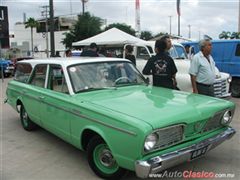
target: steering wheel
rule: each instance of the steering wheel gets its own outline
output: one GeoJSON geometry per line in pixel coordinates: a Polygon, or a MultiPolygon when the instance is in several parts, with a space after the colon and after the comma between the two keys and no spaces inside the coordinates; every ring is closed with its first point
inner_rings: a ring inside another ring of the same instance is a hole
{"type": "Polygon", "coordinates": [[[114,82],[114,86],[115,85],[120,81],[125,79],[126,80],[129,82],[131,82],[131,79],[127,78],[129,77],[123,76],[125,77],[121,77],[117,78],[114,82]]]}

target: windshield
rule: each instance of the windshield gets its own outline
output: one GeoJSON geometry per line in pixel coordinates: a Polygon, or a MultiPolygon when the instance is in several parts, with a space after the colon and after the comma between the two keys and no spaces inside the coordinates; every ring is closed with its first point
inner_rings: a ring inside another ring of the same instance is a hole
{"type": "Polygon", "coordinates": [[[169,51],[170,54],[173,59],[187,59],[186,53],[184,47],[176,45],[175,44],[173,49],[172,47],[169,51]]]}
{"type": "MultiPolygon", "coordinates": [[[[137,48],[137,53],[136,58],[140,60],[140,59],[143,60],[148,60],[150,57],[150,55],[147,50],[146,47],[142,47],[140,46],[138,47],[137,48]]],[[[149,49],[151,47],[148,47],[148,51],[149,49]]]]}
{"type": "Polygon", "coordinates": [[[79,64],[68,67],[68,70],[72,85],[73,89],[75,93],[86,91],[111,88],[115,87],[132,85],[141,84],[145,84],[143,76],[137,71],[133,64],[126,62],[116,61],[118,62],[103,62],[95,63],[79,64]]]}

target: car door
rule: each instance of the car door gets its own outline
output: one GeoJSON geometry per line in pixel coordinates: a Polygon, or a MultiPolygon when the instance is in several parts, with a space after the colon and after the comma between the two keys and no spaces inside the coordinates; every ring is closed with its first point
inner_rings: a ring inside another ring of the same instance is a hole
{"type": "Polygon", "coordinates": [[[41,117],[42,105],[42,101],[44,97],[42,96],[42,92],[44,89],[46,83],[47,65],[45,64],[38,64],[40,65],[36,65],[33,71],[32,75],[30,79],[29,84],[26,88],[22,90],[24,95],[23,96],[23,104],[31,120],[41,125],[41,117]]]}
{"type": "Polygon", "coordinates": [[[230,62],[231,60],[230,65],[231,67],[229,71],[228,72],[233,76],[238,76],[239,78],[240,70],[240,45],[239,41],[235,43],[233,44],[235,44],[232,56],[230,62]]]}
{"type": "Polygon", "coordinates": [[[43,127],[47,129],[56,135],[63,139],[67,141],[70,141],[70,118],[71,114],[68,111],[72,109],[68,106],[71,106],[70,99],[71,99],[65,79],[64,73],[63,73],[61,65],[50,64],[49,69],[47,87],[43,93],[43,97],[44,97],[43,101],[42,116],[42,121],[43,127]]]}
{"type": "Polygon", "coordinates": [[[212,50],[211,54],[215,62],[217,68],[222,72],[227,72],[227,68],[226,68],[228,63],[226,62],[229,61],[229,57],[231,53],[230,52],[232,48],[232,44],[226,43],[217,42],[213,42],[212,45],[212,50]]]}

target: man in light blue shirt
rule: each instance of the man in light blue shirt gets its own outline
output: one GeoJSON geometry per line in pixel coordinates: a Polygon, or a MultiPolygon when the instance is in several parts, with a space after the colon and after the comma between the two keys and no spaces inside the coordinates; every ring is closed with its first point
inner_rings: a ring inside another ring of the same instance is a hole
{"type": "Polygon", "coordinates": [[[193,90],[193,93],[197,93],[206,95],[210,96],[214,96],[213,84],[215,79],[215,63],[211,55],[210,56],[212,47],[210,40],[201,40],[199,43],[200,49],[199,53],[196,54],[193,58],[190,66],[189,73],[191,77],[192,86],[193,90]]]}

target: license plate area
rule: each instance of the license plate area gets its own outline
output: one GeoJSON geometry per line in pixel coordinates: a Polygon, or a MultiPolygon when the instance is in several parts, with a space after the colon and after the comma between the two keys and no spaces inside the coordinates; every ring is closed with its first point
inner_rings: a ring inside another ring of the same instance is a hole
{"type": "Polygon", "coordinates": [[[203,147],[193,151],[191,154],[191,156],[190,160],[193,160],[204,155],[207,151],[208,150],[208,146],[205,146],[203,147]]]}

